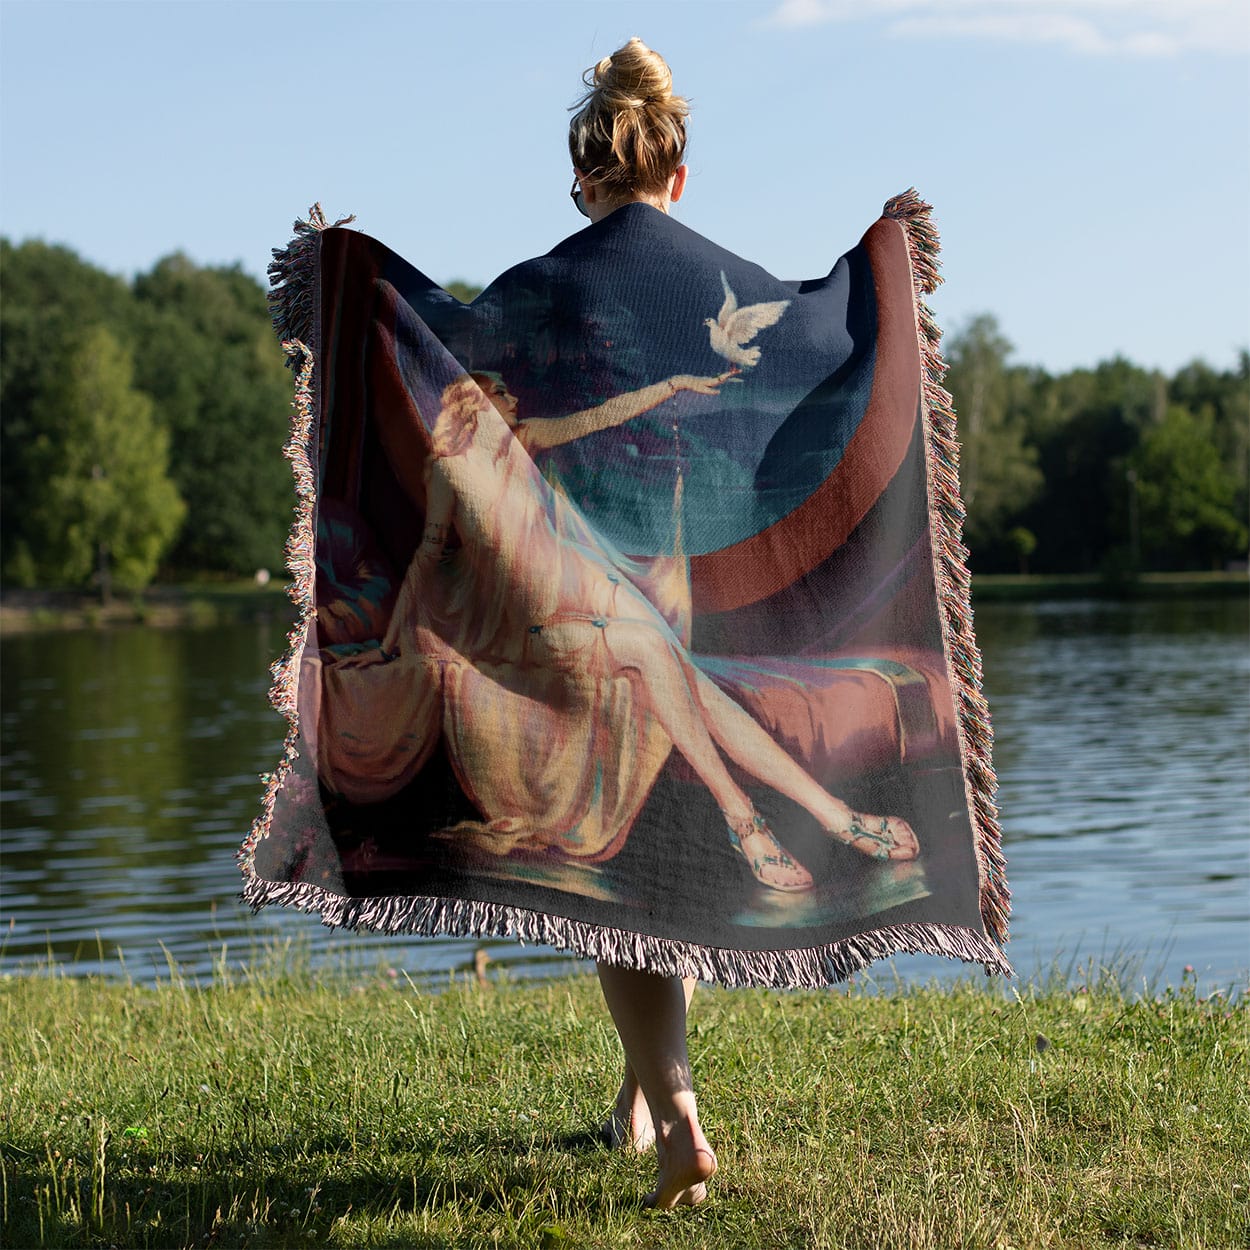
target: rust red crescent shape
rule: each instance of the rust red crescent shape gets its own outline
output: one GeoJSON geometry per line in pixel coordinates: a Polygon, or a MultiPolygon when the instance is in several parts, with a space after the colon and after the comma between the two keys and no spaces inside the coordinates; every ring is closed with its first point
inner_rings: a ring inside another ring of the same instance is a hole
{"type": "Polygon", "coordinates": [[[912,438],[920,399],[921,364],[906,233],[900,222],[882,218],[870,228],[862,241],[870,260],[877,305],[877,349],[875,369],[866,411],[837,466],[801,505],[758,533],[728,547],[690,557],[693,604],[696,614],[726,611],[765,599],[809,573],[846,541],[898,470],[912,438]]]}

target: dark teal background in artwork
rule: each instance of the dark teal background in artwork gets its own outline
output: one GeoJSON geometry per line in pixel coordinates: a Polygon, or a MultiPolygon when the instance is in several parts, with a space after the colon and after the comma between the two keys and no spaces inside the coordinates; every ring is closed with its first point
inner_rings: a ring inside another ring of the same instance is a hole
{"type": "Polygon", "coordinates": [[[536,462],[618,549],[636,555],[672,554],[678,533],[672,503],[679,467],[682,481],[681,540],[686,555],[714,551],[744,540],[793,511],[833,472],[865,412],[875,367],[876,309],[870,265],[861,247],[852,250],[822,279],[789,284],[732,255],[645,204],[630,205],[566,240],[546,256],[526,262],[503,275],[467,307],[380,245],[382,274],[466,369],[498,371],[519,402],[519,418],[564,416],[675,375],[717,376],[730,366],[711,349],[707,318],[716,318],[725,295],[714,275],[722,271],[741,305],[788,299],[782,320],[755,336],[761,362],[723,384],[715,397],[684,391],[626,424],[536,455],[536,462]]]}

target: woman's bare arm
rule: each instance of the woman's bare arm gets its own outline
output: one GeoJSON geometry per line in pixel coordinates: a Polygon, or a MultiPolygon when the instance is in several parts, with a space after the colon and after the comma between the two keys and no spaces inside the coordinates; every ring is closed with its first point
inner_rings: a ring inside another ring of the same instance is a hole
{"type": "Polygon", "coordinates": [[[534,451],[561,445],[622,424],[651,410],[683,390],[708,395],[718,395],[720,386],[732,377],[736,369],[715,377],[699,377],[688,375],[678,375],[633,391],[614,396],[597,406],[560,418],[537,418],[524,421],[518,428],[517,433],[528,451],[534,451]]]}
{"type": "MultiPolygon", "coordinates": [[[[455,511],[455,498],[453,490],[443,474],[433,471],[427,473],[426,486],[426,499],[427,507],[422,539],[416,554],[422,561],[440,558],[451,537],[451,529],[455,511]]],[[[431,469],[437,466],[437,460],[430,460],[431,469]]]]}

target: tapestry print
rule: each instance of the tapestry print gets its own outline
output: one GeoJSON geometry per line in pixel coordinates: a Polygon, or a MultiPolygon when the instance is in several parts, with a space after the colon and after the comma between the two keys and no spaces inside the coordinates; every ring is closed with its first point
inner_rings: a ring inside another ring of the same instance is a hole
{"type": "Polygon", "coordinates": [[[249,902],[291,902],[320,912],[326,922],[414,932],[509,933],[663,972],[703,973],[731,983],[822,984],[892,950],[930,950],[1004,970],[1006,899],[993,805],[988,732],[967,602],[949,400],[937,385],[936,335],[914,287],[931,273],[936,242],[923,205],[909,192],[822,279],[785,284],[643,204],[629,204],[535,260],[509,270],[467,306],[367,235],[313,220],[276,262],[278,323],[301,370],[300,415],[292,450],[304,500],[290,555],[304,612],[275,690],[293,730],[242,858],[249,902]]]}

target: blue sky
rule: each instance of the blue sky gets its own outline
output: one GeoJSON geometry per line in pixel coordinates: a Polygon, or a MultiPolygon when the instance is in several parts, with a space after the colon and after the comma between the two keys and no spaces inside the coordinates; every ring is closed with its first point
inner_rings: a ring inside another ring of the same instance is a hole
{"type": "Polygon", "coordinates": [[[258,276],[295,217],[316,199],[382,240],[436,278],[484,282],[517,261],[543,252],[582,224],[568,200],[567,114],[585,67],[636,33],[665,55],[693,108],[689,192],[676,211],[686,224],[787,279],[823,273],[865,231],[890,195],[913,184],[936,206],[948,283],[932,301],[948,330],[980,311],[994,312],[1020,360],[1060,371],[1119,355],[1169,371],[1198,356],[1226,368],[1250,341],[1250,60],[1250,5],[1236,0],[680,0],[653,2],[502,0],[149,2],[0,0],[0,227],[8,238],[61,241],[104,268],[128,275],[179,249],[203,263],[240,263],[258,276]]]}

